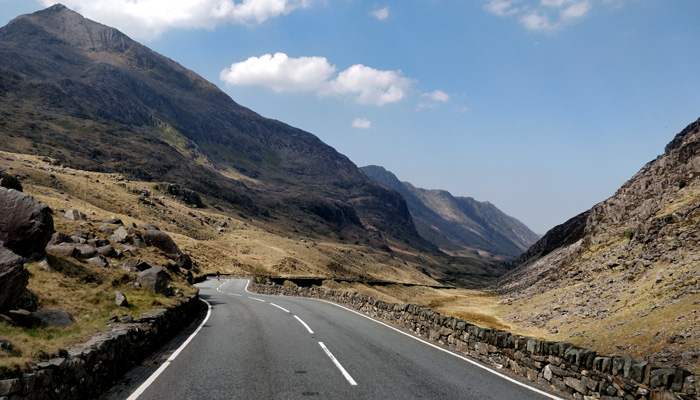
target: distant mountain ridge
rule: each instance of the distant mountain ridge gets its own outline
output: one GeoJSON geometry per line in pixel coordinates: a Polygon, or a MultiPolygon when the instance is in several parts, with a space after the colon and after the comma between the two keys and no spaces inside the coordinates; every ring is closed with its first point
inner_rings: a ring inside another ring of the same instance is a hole
{"type": "Polygon", "coordinates": [[[514,218],[507,215],[489,202],[480,202],[470,197],[455,197],[445,190],[429,190],[418,188],[407,182],[401,182],[394,174],[379,166],[366,166],[360,168],[368,177],[377,183],[397,191],[404,196],[419,233],[426,239],[445,250],[455,252],[470,249],[480,250],[509,258],[518,256],[539,239],[539,235],[531,231],[526,225],[514,218]]]}
{"type": "Polygon", "coordinates": [[[49,156],[68,166],[95,171],[120,172],[133,179],[178,183],[260,218],[283,218],[301,229],[376,243],[381,246],[390,237],[422,251],[437,253],[437,248],[417,234],[404,200],[396,193],[372,182],[347,158],[311,134],[277,121],[265,118],[238,104],[214,85],[175,62],[154,52],[115,29],[89,20],[60,4],[32,14],[18,17],[0,29],[0,128],[2,150],[49,156]]]}

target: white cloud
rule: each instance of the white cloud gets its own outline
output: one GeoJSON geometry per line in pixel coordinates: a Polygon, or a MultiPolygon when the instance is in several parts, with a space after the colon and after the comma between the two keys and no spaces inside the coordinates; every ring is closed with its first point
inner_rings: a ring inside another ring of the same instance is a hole
{"type": "Polygon", "coordinates": [[[450,96],[446,93],[440,90],[436,90],[429,93],[424,93],[420,96],[428,99],[431,101],[419,103],[417,106],[416,111],[421,111],[425,109],[434,109],[438,107],[442,103],[446,103],[450,101],[450,96]]]}
{"type": "Polygon", "coordinates": [[[589,12],[591,8],[590,3],[586,1],[582,1],[571,5],[561,10],[560,13],[561,19],[564,21],[579,19],[585,17],[589,12]]]}
{"type": "MultiPolygon", "coordinates": [[[[61,0],[64,5],[80,13],[86,17],[117,28],[136,39],[147,40],[155,39],[168,30],[178,28],[214,29],[219,25],[228,23],[249,24],[259,24],[269,19],[288,14],[297,9],[309,7],[311,0],[61,0]]],[[[46,7],[54,4],[56,0],[40,0],[46,7]]]]}
{"type": "Polygon", "coordinates": [[[325,57],[309,57],[291,58],[282,52],[273,55],[268,54],[258,57],[252,57],[242,62],[234,63],[220,72],[220,79],[230,85],[255,85],[268,87],[276,91],[313,92],[320,96],[347,96],[362,104],[381,105],[398,102],[404,98],[413,82],[411,79],[404,77],[401,71],[386,71],[374,69],[360,64],[354,65],[336,75],[336,67],[331,65],[325,57]]]}
{"type": "Polygon", "coordinates": [[[450,96],[446,93],[440,90],[435,90],[434,92],[421,94],[424,98],[425,97],[429,98],[434,101],[446,103],[450,101],[450,96]]]}
{"type": "Polygon", "coordinates": [[[484,5],[484,9],[493,14],[503,17],[510,16],[515,14],[519,12],[519,8],[513,7],[515,1],[509,0],[490,0],[484,5]]]}
{"type": "Polygon", "coordinates": [[[389,7],[383,7],[385,8],[378,9],[371,12],[372,15],[379,20],[386,20],[389,16],[389,7]]]}
{"type": "Polygon", "coordinates": [[[526,28],[530,30],[537,31],[542,31],[551,30],[555,27],[550,21],[547,15],[534,12],[528,13],[520,17],[520,21],[522,25],[526,28]]]}
{"type": "MultiPolygon", "coordinates": [[[[554,31],[559,30],[576,21],[588,16],[593,6],[591,0],[487,0],[484,9],[493,14],[504,18],[512,17],[516,18],[521,24],[525,28],[532,31],[554,31]],[[516,3],[519,7],[515,7],[516,3]]],[[[619,0],[599,0],[608,5],[613,2],[619,4],[619,0]]]]}
{"type": "Polygon", "coordinates": [[[251,57],[245,61],[233,64],[220,73],[220,79],[231,85],[259,85],[268,87],[278,92],[287,91],[315,91],[321,89],[336,72],[336,68],[328,63],[327,59],[323,57],[311,57],[289,58],[285,53],[277,53],[273,55],[267,54],[257,57],[251,57]]]}
{"type": "Polygon", "coordinates": [[[358,118],[354,120],[353,119],[352,126],[354,128],[363,129],[367,129],[371,128],[371,121],[370,121],[365,118],[358,118]]]}
{"type": "Polygon", "coordinates": [[[397,102],[403,99],[413,80],[404,77],[401,71],[387,71],[377,70],[357,63],[341,73],[329,84],[330,93],[343,95],[348,94],[355,95],[358,103],[365,104],[382,105],[397,102]]]}

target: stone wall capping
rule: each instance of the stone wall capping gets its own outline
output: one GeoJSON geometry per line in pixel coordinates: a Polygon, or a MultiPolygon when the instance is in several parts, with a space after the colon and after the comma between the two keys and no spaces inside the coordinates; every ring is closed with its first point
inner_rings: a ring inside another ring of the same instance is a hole
{"type": "Polygon", "coordinates": [[[426,307],[413,304],[399,304],[387,303],[364,294],[344,292],[317,287],[313,288],[263,285],[250,283],[249,290],[262,294],[310,297],[333,301],[380,320],[395,324],[419,336],[484,362],[498,369],[507,370],[526,379],[563,394],[578,399],[620,400],[625,399],[668,399],[697,400],[700,393],[700,381],[690,372],[681,367],[663,368],[629,357],[602,355],[593,350],[576,346],[568,342],[548,341],[532,337],[526,337],[501,330],[480,327],[457,318],[444,316],[426,307]]]}

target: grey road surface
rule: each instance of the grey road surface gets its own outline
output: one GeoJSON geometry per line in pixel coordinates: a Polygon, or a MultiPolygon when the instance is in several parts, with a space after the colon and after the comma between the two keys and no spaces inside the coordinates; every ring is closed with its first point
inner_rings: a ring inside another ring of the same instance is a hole
{"type": "Polygon", "coordinates": [[[476,366],[450,353],[417,340],[406,334],[336,305],[312,299],[258,295],[245,291],[247,280],[220,280],[212,279],[199,284],[201,297],[211,305],[211,316],[189,343],[146,388],[136,389],[146,379],[136,379],[109,398],[136,398],[143,400],[189,399],[487,399],[512,400],[557,398],[533,391],[476,366]]]}

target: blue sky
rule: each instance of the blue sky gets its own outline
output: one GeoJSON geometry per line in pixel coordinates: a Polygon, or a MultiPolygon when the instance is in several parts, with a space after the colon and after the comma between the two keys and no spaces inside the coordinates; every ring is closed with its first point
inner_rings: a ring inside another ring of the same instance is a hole
{"type": "MultiPolygon", "coordinates": [[[[280,120],[313,133],[361,166],[372,164],[381,165],[418,187],[449,190],[452,194],[489,201],[541,234],[608,197],[645,164],[656,157],[677,132],[700,117],[700,0],[404,0],[398,1],[316,0],[67,0],[62,3],[87,17],[112,26],[215,83],[237,102],[267,117],[280,120]]],[[[53,3],[45,0],[0,0],[0,25],[20,14],[34,12],[53,3]]]]}

